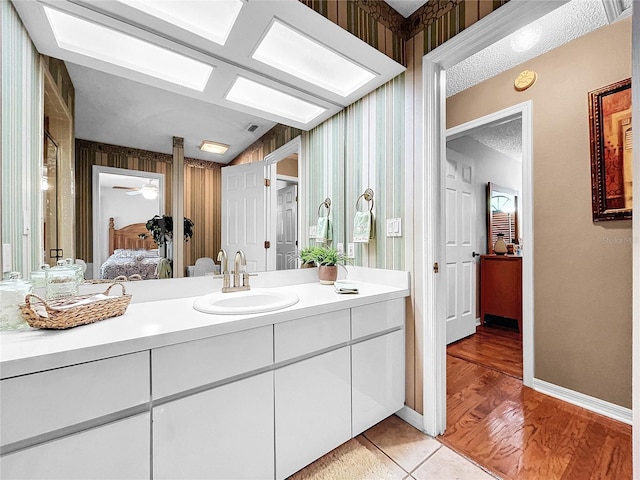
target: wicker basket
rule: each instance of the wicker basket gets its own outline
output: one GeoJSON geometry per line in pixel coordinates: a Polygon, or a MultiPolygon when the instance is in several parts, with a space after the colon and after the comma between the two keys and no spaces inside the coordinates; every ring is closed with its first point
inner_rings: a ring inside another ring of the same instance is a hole
{"type": "Polygon", "coordinates": [[[122,288],[122,296],[100,299],[75,306],[69,306],[84,300],[90,300],[95,294],[76,296],[69,298],[48,301],[48,302],[33,294],[28,294],[25,298],[25,304],[20,305],[22,315],[31,327],[45,329],[64,329],[95,322],[124,314],[131,300],[131,295],[126,293],[124,285],[120,283],[113,283],[105,290],[104,295],[108,295],[113,286],[118,285],[122,288]],[[38,302],[42,305],[39,312],[34,309],[38,302]],[[42,306],[46,312],[46,317],[42,310],[42,306]]]}

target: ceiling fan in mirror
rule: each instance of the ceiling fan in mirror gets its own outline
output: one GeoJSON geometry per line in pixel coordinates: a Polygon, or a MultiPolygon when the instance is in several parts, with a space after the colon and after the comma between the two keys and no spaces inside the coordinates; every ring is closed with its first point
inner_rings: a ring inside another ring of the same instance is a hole
{"type": "Polygon", "coordinates": [[[116,185],[111,188],[121,190],[126,190],[126,194],[131,196],[136,195],[142,195],[146,199],[152,200],[158,198],[158,186],[151,182],[147,182],[149,183],[145,183],[139,187],[126,186],[122,186],[116,185]]]}

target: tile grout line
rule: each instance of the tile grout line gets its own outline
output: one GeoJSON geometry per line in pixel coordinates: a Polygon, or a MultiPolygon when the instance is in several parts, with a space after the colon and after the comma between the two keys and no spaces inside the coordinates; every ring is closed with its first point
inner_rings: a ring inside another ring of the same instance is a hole
{"type": "Polygon", "coordinates": [[[412,475],[416,471],[423,465],[433,457],[443,446],[443,444],[440,444],[440,446],[430,454],[421,462],[408,474],[412,475]]]}
{"type": "Polygon", "coordinates": [[[380,447],[371,439],[367,438],[366,432],[363,432],[362,434],[364,438],[368,440],[374,447],[386,457],[408,475],[410,475],[410,472],[409,472],[394,460],[380,447]]]}

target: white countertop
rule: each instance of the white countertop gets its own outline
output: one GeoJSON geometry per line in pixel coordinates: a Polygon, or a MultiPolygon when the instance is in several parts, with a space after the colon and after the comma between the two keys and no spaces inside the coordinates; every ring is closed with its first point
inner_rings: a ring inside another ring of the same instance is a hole
{"type": "MultiPolygon", "coordinates": [[[[148,301],[130,304],[125,315],[66,330],[45,330],[31,329],[16,331],[0,332],[0,378],[6,378],[149,349],[192,340],[229,333],[300,318],[408,296],[409,285],[407,272],[393,272],[399,278],[399,282],[372,283],[355,280],[359,289],[359,294],[337,294],[332,286],[321,285],[319,281],[274,287],[296,293],[300,299],[298,303],[278,311],[247,315],[216,315],[197,312],[192,305],[197,296],[148,301]]],[[[371,269],[361,269],[363,274],[355,277],[367,277],[366,273],[381,271],[371,269]]],[[[159,282],[182,282],[175,285],[184,285],[186,278],[159,282]]],[[[376,280],[376,274],[367,275],[376,280]]]]}

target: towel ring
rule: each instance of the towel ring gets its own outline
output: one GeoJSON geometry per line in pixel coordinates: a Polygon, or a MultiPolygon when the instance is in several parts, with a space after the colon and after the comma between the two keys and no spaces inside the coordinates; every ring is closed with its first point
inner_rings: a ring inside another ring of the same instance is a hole
{"type": "Polygon", "coordinates": [[[327,198],[319,205],[318,212],[318,217],[322,216],[321,215],[321,210],[324,206],[327,210],[327,212],[326,216],[329,216],[330,212],[331,200],[328,198],[327,198]]]}
{"type": "Polygon", "coordinates": [[[360,201],[360,199],[364,198],[364,200],[370,203],[369,213],[370,212],[371,213],[373,209],[374,205],[373,199],[374,193],[372,189],[368,188],[367,188],[363,194],[359,196],[356,202],[356,208],[355,206],[356,211],[360,211],[358,206],[360,201]]]}

